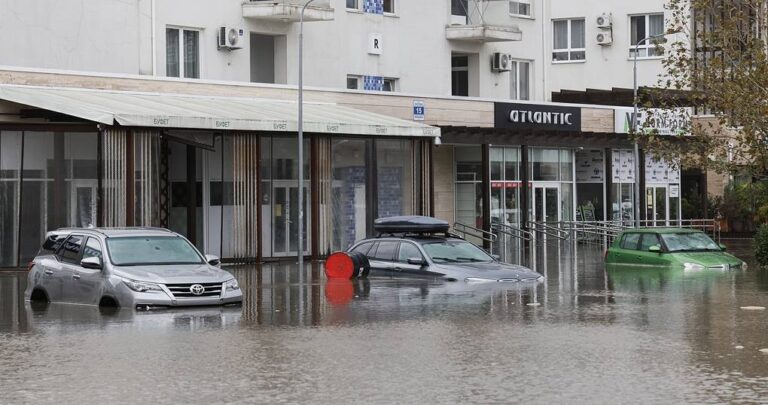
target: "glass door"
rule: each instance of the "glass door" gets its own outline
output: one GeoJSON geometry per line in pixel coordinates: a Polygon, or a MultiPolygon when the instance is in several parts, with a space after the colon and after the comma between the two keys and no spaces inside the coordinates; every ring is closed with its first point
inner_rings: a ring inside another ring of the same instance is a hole
{"type": "MultiPolygon", "coordinates": [[[[273,233],[272,237],[273,243],[273,256],[278,257],[296,255],[298,251],[298,231],[299,217],[298,194],[299,187],[294,184],[287,184],[284,182],[275,181],[273,189],[273,212],[272,225],[273,233]]],[[[304,201],[303,200],[304,211],[304,225],[302,233],[305,241],[304,254],[308,253],[308,249],[310,242],[308,239],[308,229],[309,207],[308,200],[309,196],[308,191],[308,187],[305,186],[304,201]]]]}
{"type": "Polygon", "coordinates": [[[667,185],[660,186],[656,185],[646,186],[646,214],[647,224],[650,226],[666,226],[668,217],[667,185]]]}
{"type": "Polygon", "coordinates": [[[535,185],[533,188],[533,196],[532,213],[531,217],[534,222],[555,223],[560,222],[562,215],[560,207],[560,191],[558,186],[554,185],[535,185]]]}

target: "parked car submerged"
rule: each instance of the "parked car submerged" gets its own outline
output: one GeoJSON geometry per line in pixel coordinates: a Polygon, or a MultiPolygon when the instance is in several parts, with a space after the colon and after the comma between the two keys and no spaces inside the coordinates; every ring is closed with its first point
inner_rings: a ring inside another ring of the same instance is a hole
{"type": "Polygon", "coordinates": [[[606,254],[606,265],[656,266],[670,266],[690,271],[745,269],[746,263],[725,251],[725,246],[716,244],[706,233],[696,230],[680,228],[639,228],[625,231],[616,238],[606,254]]]}
{"type": "Polygon", "coordinates": [[[475,245],[447,232],[448,228],[447,222],[428,217],[408,216],[379,219],[375,223],[375,229],[380,236],[358,242],[347,251],[360,253],[368,257],[372,275],[438,278],[450,281],[485,282],[503,282],[540,281],[544,279],[542,275],[523,266],[502,263],[475,245]]]}
{"type": "Polygon", "coordinates": [[[237,280],[228,272],[219,268],[219,258],[208,255],[204,256],[186,239],[180,235],[164,229],[130,228],[96,228],[90,229],[70,228],[49,232],[37,256],[31,263],[25,295],[26,300],[38,300],[95,305],[130,307],[160,307],[218,305],[241,303],[242,295],[237,280]]]}

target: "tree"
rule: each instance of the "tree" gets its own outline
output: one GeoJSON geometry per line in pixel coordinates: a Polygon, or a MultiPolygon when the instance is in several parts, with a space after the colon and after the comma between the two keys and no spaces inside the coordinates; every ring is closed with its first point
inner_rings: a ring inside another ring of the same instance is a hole
{"type": "MultiPolygon", "coordinates": [[[[762,177],[768,175],[768,68],[768,14],[765,0],[667,0],[671,17],[667,22],[668,32],[678,32],[674,40],[665,45],[664,74],[660,76],[658,89],[650,93],[643,102],[644,109],[653,106],[667,109],[694,106],[692,117],[681,131],[681,137],[665,137],[646,129],[639,132],[636,137],[646,150],[671,161],[678,155],[683,166],[711,169],[724,174],[737,172],[754,177],[762,177]]],[[[673,113],[668,110],[662,114],[673,113]]]]}

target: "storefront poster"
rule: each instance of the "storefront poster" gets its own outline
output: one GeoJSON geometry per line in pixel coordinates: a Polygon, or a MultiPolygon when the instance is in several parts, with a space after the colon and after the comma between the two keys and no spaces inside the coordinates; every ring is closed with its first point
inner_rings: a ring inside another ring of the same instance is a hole
{"type": "Polygon", "coordinates": [[[580,150],[576,152],[576,182],[602,182],[604,179],[604,162],[603,151],[599,149],[592,150],[580,150]]]}
{"type": "Polygon", "coordinates": [[[670,198],[674,198],[679,197],[680,192],[679,191],[679,187],[681,187],[677,184],[674,184],[669,186],[669,194],[670,198]]]}
{"type": "Polygon", "coordinates": [[[658,160],[651,154],[647,154],[645,160],[645,167],[646,183],[656,183],[661,184],[680,183],[680,172],[678,167],[664,160],[658,160]]]}
{"type": "Polygon", "coordinates": [[[635,181],[634,154],[632,150],[613,150],[612,169],[612,179],[613,183],[634,183],[635,181]]]}

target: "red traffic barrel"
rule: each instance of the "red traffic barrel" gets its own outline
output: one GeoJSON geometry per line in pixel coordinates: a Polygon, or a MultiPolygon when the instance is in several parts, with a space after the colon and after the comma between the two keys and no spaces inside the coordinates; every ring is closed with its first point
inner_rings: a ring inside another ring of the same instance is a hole
{"type": "Polygon", "coordinates": [[[360,253],[354,252],[338,252],[329,256],[325,263],[325,272],[328,279],[343,279],[366,278],[370,271],[370,264],[366,256],[360,253]]]}

